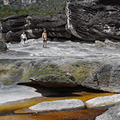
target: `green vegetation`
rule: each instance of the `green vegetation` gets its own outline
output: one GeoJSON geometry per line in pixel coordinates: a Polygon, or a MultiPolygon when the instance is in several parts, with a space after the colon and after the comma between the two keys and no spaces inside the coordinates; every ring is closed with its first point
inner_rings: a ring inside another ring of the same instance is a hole
{"type": "Polygon", "coordinates": [[[39,9],[30,8],[28,9],[24,9],[14,8],[4,7],[0,9],[0,18],[5,18],[5,17],[17,15],[26,14],[32,13],[46,15],[53,15],[56,13],[49,11],[44,11],[44,12],[39,10],[39,9]]]}
{"type": "Polygon", "coordinates": [[[76,62],[78,63],[71,64],[67,64],[63,65],[63,64],[59,66],[53,65],[49,65],[43,66],[45,67],[41,69],[43,70],[37,71],[33,71],[31,74],[31,76],[43,78],[47,76],[62,76],[60,77],[64,78],[64,76],[66,73],[70,73],[75,79],[78,83],[79,84],[81,83],[97,69],[102,65],[100,63],[96,63],[80,62],[76,62]]]}
{"type": "MultiPolygon", "coordinates": [[[[66,73],[69,73],[74,77],[78,84],[80,84],[91,74],[102,65],[99,63],[78,62],[77,63],[71,64],[63,64],[59,66],[58,66],[54,64],[47,64],[40,67],[42,68],[33,67],[35,68],[30,67],[30,68],[26,70],[26,67],[22,65],[21,66],[17,66],[12,64],[7,65],[7,66],[0,64],[0,82],[5,85],[11,85],[17,82],[30,82],[29,78],[33,77],[39,80],[40,79],[45,79],[46,81],[46,78],[55,82],[57,79],[60,83],[60,80],[68,80],[72,82],[69,78],[66,73]]],[[[36,65],[39,66],[39,65],[40,64],[36,65]]]]}
{"type": "MultiPolygon", "coordinates": [[[[33,13],[45,15],[54,15],[58,13],[60,13],[64,14],[65,12],[66,0],[50,0],[46,1],[42,0],[37,0],[37,2],[36,3],[28,4],[23,4],[22,5],[21,0],[16,0],[14,1],[10,1],[9,5],[3,5],[3,2],[0,2],[0,18],[4,18],[10,16],[17,15],[26,14],[33,13]]],[[[76,0],[72,0],[70,1],[74,1],[76,0]]]]}
{"type": "Polygon", "coordinates": [[[75,67],[77,68],[72,72],[70,72],[76,80],[77,80],[78,84],[83,82],[89,75],[90,77],[90,73],[91,74],[97,69],[101,66],[103,66],[99,63],[94,63],[80,62],[76,62],[78,63],[74,64],[74,68],[75,67]]]}

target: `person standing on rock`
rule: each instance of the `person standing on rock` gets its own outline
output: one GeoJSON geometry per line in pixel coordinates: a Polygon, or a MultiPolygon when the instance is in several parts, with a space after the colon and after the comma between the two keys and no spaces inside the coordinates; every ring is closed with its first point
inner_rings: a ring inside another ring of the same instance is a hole
{"type": "Polygon", "coordinates": [[[47,47],[47,33],[45,29],[42,34],[43,46],[44,47],[47,47]],[[44,46],[44,45],[45,45],[46,46],[44,46]]]}
{"type": "Polygon", "coordinates": [[[21,35],[21,42],[23,39],[23,44],[25,44],[26,39],[27,41],[27,37],[24,31],[21,35]]]}

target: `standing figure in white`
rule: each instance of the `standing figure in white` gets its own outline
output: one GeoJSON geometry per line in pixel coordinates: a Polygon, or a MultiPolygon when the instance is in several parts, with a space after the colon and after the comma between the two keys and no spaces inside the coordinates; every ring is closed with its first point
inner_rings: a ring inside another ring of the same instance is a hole
{"type": "Polygon", "coordinates": [[[23,39],[23,44],[25,44],[26,39],[27,41],[27,37],[24,31],[21,35],[21,42],[23,39]]]}

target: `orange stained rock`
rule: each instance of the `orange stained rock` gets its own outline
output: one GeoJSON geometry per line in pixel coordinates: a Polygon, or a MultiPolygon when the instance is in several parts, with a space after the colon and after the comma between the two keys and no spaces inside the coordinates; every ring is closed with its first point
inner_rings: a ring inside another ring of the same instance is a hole
{"type": "Polygon", "coordinates": [[[11,111],[15,111],[15,113],[29,113],[29,111],[25,110],[23,109],[25,109],[40,102],[49,101],[59,100],[70,99],[79,99],[83,101],[84,102],[90,99],[100,96],[104,96],[113,95],[113,93],[96,93],[80,92],[74,92],[72,96],[56,97],[51,97],[37,98],[39,97],[31,99],[22,101],[21,103],[21,101],[15,102],[13,102],[7,105],[1,106],[0,107],[0,113],[9,113],[11,111]]]}

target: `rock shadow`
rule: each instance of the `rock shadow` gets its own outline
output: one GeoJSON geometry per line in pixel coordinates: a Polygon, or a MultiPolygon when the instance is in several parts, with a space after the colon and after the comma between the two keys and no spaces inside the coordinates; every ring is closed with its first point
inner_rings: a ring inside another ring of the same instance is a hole
{"type": "Polygon", "coordinates": [[[87,88],[79,85],[80,86],[74,87],[48,87],[42,86],[38,84],[34,84],[31,82],[27,83],[18,83],[18,85],[23,85],[32,87],[36,89],[36,92],[41,93],[43,97],[60,97],[75,96],[81,96],[77,94],[74,93],[77,92],[88,92],[99,93],[103,93],[103,91],[92,89],[87,88]]]}

